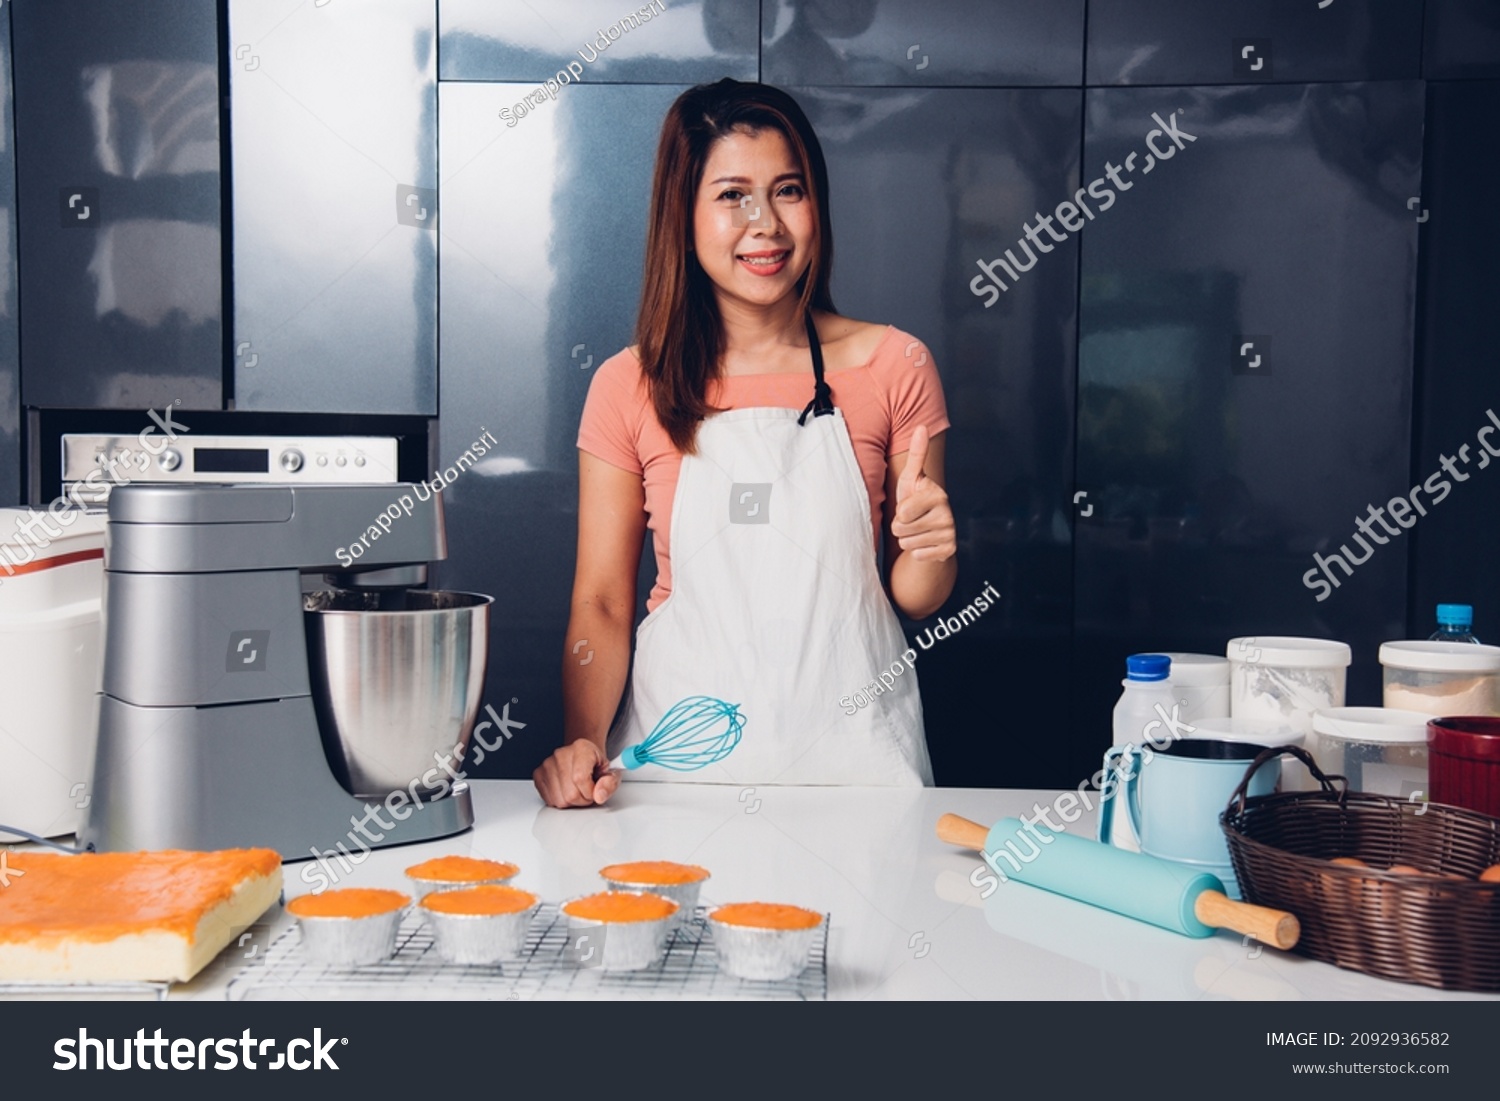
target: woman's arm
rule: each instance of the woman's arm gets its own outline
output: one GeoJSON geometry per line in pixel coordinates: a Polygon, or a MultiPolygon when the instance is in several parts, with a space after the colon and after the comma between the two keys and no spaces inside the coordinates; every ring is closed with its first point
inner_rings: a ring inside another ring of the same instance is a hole
{"type": "Polygon", "coordinates": [[[956,578],[956,526],[944,484],[944,433],[929,439],[925,426],[918,426],[908,451],[890,457],[886,479],[885,524],[889,590],[894,603],[911,619],[922,619],[935,613],[951,594],[956,578]]]}
{"type": "Polygon", "coordinates": [[[605,741],[627,680],[636,598],[636,580],[646,521],[642,476],[614,466],[587,452],[579,451],[579,504],[576,570],[562,668],[564,700],[564,744],[534,772],[534,784],[546,803],[559,807],[596,805],[605,801],[618,785],[618,778],[609,774],[595,778],[607,763],[605,741]]]}

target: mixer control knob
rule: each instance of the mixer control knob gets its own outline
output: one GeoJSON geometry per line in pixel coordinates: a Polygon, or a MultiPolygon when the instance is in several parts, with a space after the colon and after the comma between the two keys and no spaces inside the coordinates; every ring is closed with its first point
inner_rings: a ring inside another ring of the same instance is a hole
{"type": "Polygon", "coordinates": [[[168,448],[158,457],[158,463],[162,470],[169,472],[177,470],[182,465],[182,456],[176,449],[168,448]]]}
{"type": "Polygon", "coordinates": [[[296,473],[304,466],[304,457],[298,449],[288,449],[280,454],[280,465],[287,473],[296,473]]]}

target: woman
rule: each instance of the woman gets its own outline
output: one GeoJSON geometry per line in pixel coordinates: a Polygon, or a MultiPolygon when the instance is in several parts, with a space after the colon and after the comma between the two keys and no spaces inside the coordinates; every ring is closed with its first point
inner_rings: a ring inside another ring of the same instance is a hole
{"type": "Polygon", "coordinates": [[[565,742],[533,775],[545,802],[560,807],[603,804],[619,785],[610,757],[645,738],[674,702],[699,694],[737,705],[744,718],[743,739],[727,758],[701,771],[678,773],[647,764],[631,777],[747,784],[932,784],[915,675],[891,600],[913,619],[932,615],[950,595],[956,574],[954,520],[943,485],[943,431],[949,426],[940,384],[926,348],[899,330],[840,317],[828,293],[832,246],[826,165],[810,124],[794,100],[777,88],[727,79],[684,92],[667,114],[656,157],[637,344],[604,362],[591,383],[581,425],[578,559],[564,662],[565,742]],[[640,547],[650,528],[658,570],[625,699],[640,547]],[[883,689],[851,716],[838,700],[875,682],[883,689]],[[882,528],[886,539],[888,600],[876,564],[882,528]]]}

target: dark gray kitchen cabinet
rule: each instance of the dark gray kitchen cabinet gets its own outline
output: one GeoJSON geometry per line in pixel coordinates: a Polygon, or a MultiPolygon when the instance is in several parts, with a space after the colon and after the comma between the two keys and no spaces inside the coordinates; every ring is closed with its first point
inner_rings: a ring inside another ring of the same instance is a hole
{"type": "MultiPolygon", "coordinates": [[[[1423,0],[1235,0],[1231,3],[1203,3],[1196,0],[1088,0],[1088,84],[1093,85],[1177,85],[1409,79],[1421,76],[1423,0]]],[[[1427,9],[1443,6],[1448,0],[1428,0],[1427,9]]],[[[1481,6],[1490,0],[1472,0],[1481,6]]]]}
{"type": "Polygon", "coordinates": [[[1417,364],[1416,436],[1413,473],[1420,478],[1442,469],[1447,457],[1463,477],[1453,476],[1450,495],[1413,531],[1415,564],[1411,588],[1410,622],[1421,638],[1432,630],[1437,602],[1471,603],[1475,610],[1474,632],[1486,643],[1500,641],[1500,578],[1492,549],[1500,543],[1500,467],[1484,444],[1500,452],[1500,370],[1496,370],[1495,307],[1500,298],[1500,211],[1495,202],[1494,181],[1500,177],[1500,154],[1494,139],[1494,121],[1500,111],[1500,79],[1429,82],[1419,231],[1422,247],[1418,300],[1421,336],[1417,364]]]}
{"type": "Polygon", "coordinates": [[[10,22],[0,16],[0,506],[12,506],[21,502],[20,384],[16,239],[15,149],[11,90],[12,58],[10,22]]]}
{"type": "Polygon", "coordinates": [[[231,354],[236,408],[255,411],[436,414],[437,408],[437,135],[435,10],[431,0],[364,0],[360,3],[282,5],[258,0],[231,0],[228,6],[229,89],[231,100],[234,322],[231,354]]]}
{"type": "Polygon", "coordinates": [[[810,86],[994,86],[1080,85],[1083,77],[1084,0],[957,0],[940,4],[816,0],[762,0],[763,79],[771,83],[810,86]]]}
{"type": "Polygon", "coordinates": [[[1357,519],[1410,489],[1414,305],[1419,215],[1410,202],[1421,193],[1422,83],[1404,81],[1341,84],[1088,90],[1083,176],[1104,179],[1113,167],[1124,185],[1085,232],[1079,328],[1078,487],[1092,504],[1092,515],[1078,517],[1075,552],[1077,653],[1073,670],[1082,688],[1081,723],[1103,750],[1125,655],[1142,650],[1224,651],[1227,639],[1260,633],[1341,638],[1353,646],[1349,703],[1379,704],[1378,643],[1403,636],[1410,536],[1382,534],[1371,555],[1362,554],[1357,519]],[[1348,543],[1355,559],[1348,574],[1332,557],[1348,543]]]}
{"type": "Polygon", "coordinates": [[[443,81],[518,82],[509,109],[548,78],[560,87],[539,108],[547,111],[578,82],[588,84],[693,84],[729,76],[747,81],[758,78],[760,0],[613,0],[608,4],[537,4],[522,0],[438,0],[440,76],[443,81]]]}
{"type": "Polygon", "coordinates": [[[219,98],[216,4],[208,0],[15,0],[0,15],[9,16],[13,36],[15,148],[19,219],[20,354],[23,403],[28,406],[141,409],[179,402],[182,408],[219,408],[222,403],[222,278],[219,98]]]}

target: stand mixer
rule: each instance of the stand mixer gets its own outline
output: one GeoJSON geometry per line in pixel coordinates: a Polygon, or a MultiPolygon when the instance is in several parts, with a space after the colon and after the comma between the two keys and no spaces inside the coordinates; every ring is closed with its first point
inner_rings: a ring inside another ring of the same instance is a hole
{"type": "Polygon", "coordinates": [[[473,823],[472,801],[460,767],[476,715],[486,668],[489,596],[420,590],[429,561],[447,557],[441,497],[414,500],[415,486],[400,483],[375,485],[194,484],[120,486],[110,495],[106,573],[104,666],[97,755],[82,841],[102,851],[267,847],[292,860],[437,838],[461,832],[473,823]],[[365,550],[348,570],[335,554],[364,536],[365,550]],[[374,528],[371,517],[394,517],[374,528]]]}

